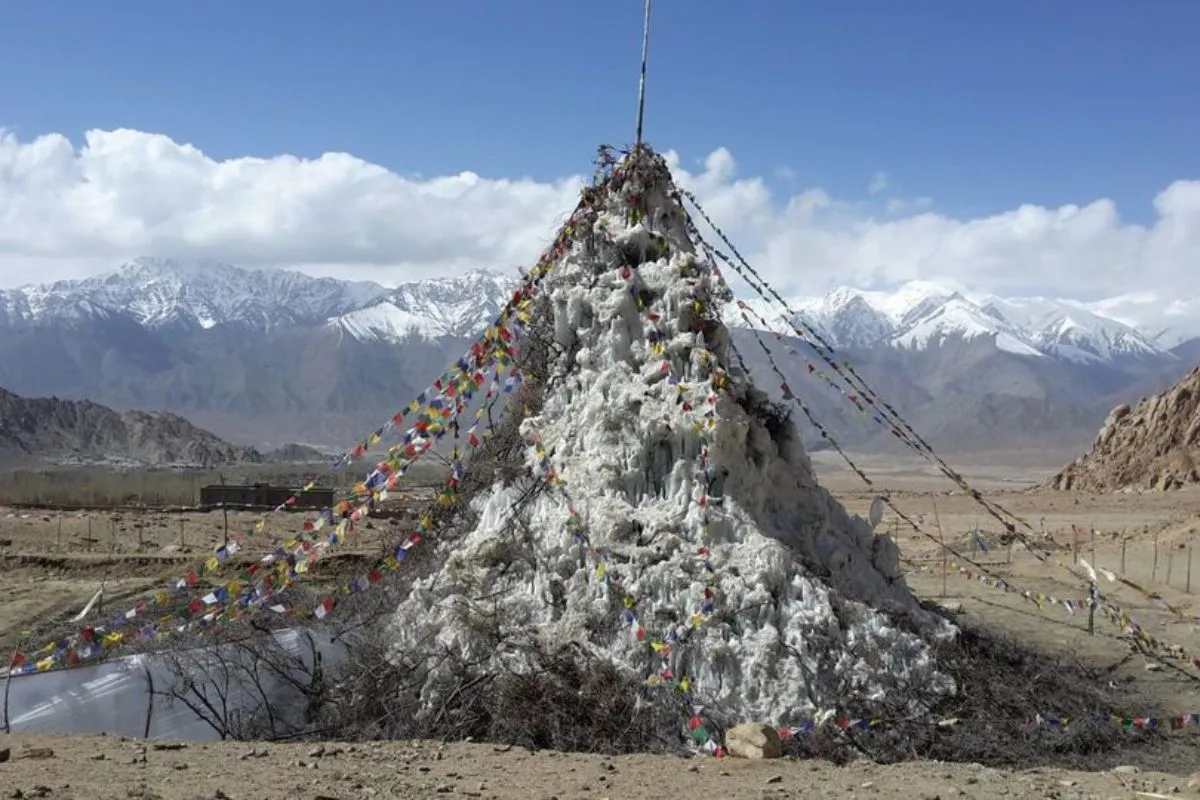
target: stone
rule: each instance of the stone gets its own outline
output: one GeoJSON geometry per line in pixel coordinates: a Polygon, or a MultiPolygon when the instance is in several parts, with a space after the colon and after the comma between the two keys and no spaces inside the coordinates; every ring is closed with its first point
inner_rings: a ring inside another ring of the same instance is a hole
{"type": "Polygon", "coordinates": [[[725,746],[730,755],[734,757],[756,760],[778,758],[782,756],[782,746],[777,730],[768,726],[748,722],[737,725],[725,733],[725,746]]]}

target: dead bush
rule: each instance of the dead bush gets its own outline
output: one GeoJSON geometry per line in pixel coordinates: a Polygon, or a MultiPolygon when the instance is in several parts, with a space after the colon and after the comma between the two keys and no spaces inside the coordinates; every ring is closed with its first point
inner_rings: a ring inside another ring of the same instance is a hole
{"type": "Polygon", "coordinates": [[[957,693],[931,705],[928,712],[914,718],[905,710],[906,692],[899,691],[895,701],[874,707],[847,707],[844,714],[880,719],[885,723],[873,728],[841,730],[826,728],[800,735],[788,742],[785,751],[795,757],[819,757],[841,763],[864,757],[883,763],[917,759],[979,763],[995,767],[1023,768],[1045,766],[1096,770],[1127,762],[1160,769],[1179,767],[1177,746],[1156,731],[1121,731],[1107,717],[1121,712],[1124,701],[1108,688],[1108,670],[1089,668],[1075,660],[1050,656],[996,631],[963,626],[957,641],[939,646],[935,653],[941,670],[956,680],[957,693]],[[1067,726],[1035,724],[1038,715],[1069,719],[1067,726]],[[955,720],[954,724],[940,725],[943,720],[955,720]]]}

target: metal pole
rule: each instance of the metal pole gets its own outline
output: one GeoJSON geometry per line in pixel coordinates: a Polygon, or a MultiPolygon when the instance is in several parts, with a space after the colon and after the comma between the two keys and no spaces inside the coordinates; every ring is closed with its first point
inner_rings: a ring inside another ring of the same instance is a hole
{"type": "Polygon", "coordinates": [[[645,88],[647,68],[650,22],[651,0],[645,0],[644,23],[640,77],[639,84],[638,107],[636,134],[636,146],[640,147],[642,143],[645,97],[645,88]]]}

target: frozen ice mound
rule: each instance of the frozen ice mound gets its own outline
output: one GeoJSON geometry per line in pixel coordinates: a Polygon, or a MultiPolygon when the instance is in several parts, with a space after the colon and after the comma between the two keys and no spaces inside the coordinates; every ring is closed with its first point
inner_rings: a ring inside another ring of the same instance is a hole
{"type": "Polygon", "coordinates": [[[645,151],[596,189],[593,219],[576,229],[574,243],[544,280],[539,301],[552,340],[543,402],[521,425],[529,477],[479,492],[471,501],[473,528],[433,542],[439,567],[416,585],[394,614],[392,653],[428,664],[421,682],[421,713],[434,713],[456,685],[436,664],[447,654],[488,671],[534,670],[537,651],[567,647],[612,662],[652,685],[661,665],[650,643],[668,641],[670,672],[688,676],[694,697],[719,719],[784,725],[810,718],[821,710],[898,700],[915,712],[955,687],[937,668],[930,644],[956,634],[950,623],[921,609],[902,578],[896,544],[847,511],[818,484],[791,422],[732,365],[728,332],[718,320],[730,290],[689,241],[666,165],[645,151]]]}

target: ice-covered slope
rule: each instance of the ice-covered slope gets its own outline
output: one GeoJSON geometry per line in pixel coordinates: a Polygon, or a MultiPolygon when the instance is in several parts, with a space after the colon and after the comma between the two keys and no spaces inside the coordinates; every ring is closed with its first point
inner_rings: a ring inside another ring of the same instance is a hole
{"type": "Polygon", "coordinates": [[[847,512],[818,484],[793,427],[743,375],[729,372],[728,331],[719,321],[724,292],[688,240],[664,161],[645,152],[594,194],[591,212],[575,217],[573,245],[548,274],[524,348],[528,354],[539,314],[550,337],[548,363],[529,368],[548,379],[542,402],[522,424],[525,477],[485,488],[471,502],[468,531],[441,539],[438,570],[419,582],[395,612],[394,653],[407,664],[440,663],[420,679],[421,714],[437,714],[461,680],[449,661],[500,674],[535,670],[538,651],[572,652],[618,664],[638,682],[687,676],[692,700],[725,724],[747,718],[774,725],[800,721],[820,709],[888,700],[916,709],[955,688],[938,670],[926,638],[954,635],[947,623],[921,610],[902,579],[896,545],[847,512]],[[500,621],[502,641],[479,633],[488,618],[500,621]],[[562,484],[543,484],[548,471],[562,484]]]}

